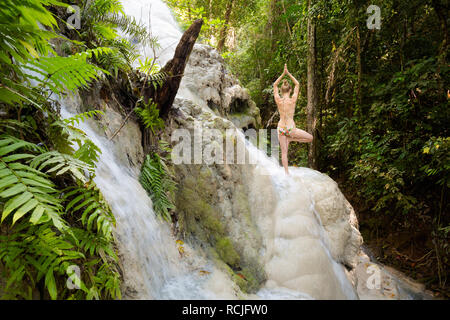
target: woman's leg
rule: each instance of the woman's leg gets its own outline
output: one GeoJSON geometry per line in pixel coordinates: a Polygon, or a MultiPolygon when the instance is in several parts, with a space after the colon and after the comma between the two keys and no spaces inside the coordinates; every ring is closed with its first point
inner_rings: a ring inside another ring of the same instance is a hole
{"type": "Polygon", "coordinates": [[[290,134],[289,141],[293,141],[305,143],[308,143],[313,141],[313,136],[307,132],[301,129],[297,128],[293,128],[290,134]]]}
{"type": "Polygon", "coordinates": [[[278,139],[280,144],[282,155],[282,164],[285,170],[285,172],[288,176],[288,146],[289,142],[287,137],[283,135],[278,134],[278,139]]]}

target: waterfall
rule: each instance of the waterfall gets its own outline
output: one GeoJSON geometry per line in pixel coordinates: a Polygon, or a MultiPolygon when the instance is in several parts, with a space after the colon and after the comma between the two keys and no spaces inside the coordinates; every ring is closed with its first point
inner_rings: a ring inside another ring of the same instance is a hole
{"type": "MultiPolygon", "coordinates": [[[[118,148],[94,128],[95,122],[88,121],[78,125],[101,150],[94,180],[109,203],[117,221],[116,236],[125,281],[130,287],[129,292],[125,292],[125,297],[148,299],[232,299],[238,297],[236,286],[224,272],[217,269],[211,261],[191,250],[188,258],[181,258],[174,238],[168,225],[156,218],[151,201],[139,183],[136,171],[130,165],[119,160],[118,148]],[[209,275],[201,275],[198,270],[207,270],[209,275]]],[[[328,249],[328,240],[319,216],[315,210],[311,191],[305,188],[304,177],[318,173],[306,168],[290,168],[291,176],[286,177],[282,168],[251,144],[246,142],[248,152],[258,156],[258,162],[254,174],[270,174],[272,185],[262,185],[258,188],[273,188],[277,195],[276,210],[268,217],[255,217],[263,235],[265,244],[264,259],[268,280],[265,286],[255,295],[249,298],[278,299],[310,299],[314,298],[355,299],[356,295],[343,270],[343,266],[333,260],[328,249]]],[[[176,46],[182,34],[168,7],[160,0],[122,0],[125,12],[150,27],[153,35],[158,37],[161,47],[156,53],[159,65],[164,65],[173,55],[176,46]]],[[[192,101],[202,106],[206,105],[183,81],[177,96],[192,101]]],[[[61,99],[63,118],[71,117],[77,112],[61,99]]],[[[142,56],[152,56],[153,52],[148,48],[140,47],[142,56]]]]}
{"type": "MultiPolygon", "coordinates": [[[[265,236],[265,245],[267,249],[265,256],[265,264],[268,280],[265,287],[259,291],[259,295],[264,298],[296,297],[303,298],[319,297],[323,299],[357,299],[355,291],[345,275],[344,267],[332,259],[328,246],[330,241],[323,227],[320,216],[315,209],[315,204],[312,192],[304,181],[306,177],[320,178],[320,174],[308,168],[289,168],[289,176],[285,175],[284,170],[274,158],[269,157],[246,139],[245,143],[249,152],[256,160],[257,165],[254,175],[269,175],[272,182],[270,188],[274,188],[277,196],[276,208],[269,220],[269,225],[263,223],[259,225],[265,236]]],[[[267,187],[261,184],[261,188],[267,187]]],[[[240,139],[244,139],[243,134],[240,139]]]]}
{"type": "MultiPolygon", "coordinates": [[[[116,219],[117,223],[115,234],[124,273],[124,281],[132,286],[137,292],[133,298],[152,299],[217,299],[224,295],[228,297],[231,296],[222,290],[215,293],[205,288],[209,279],[201,276],[181,259],[173,237],[167,223],[160,221],[156,216],[153,210],[151,201],[138,181],[135,171],[129,164],[121,163],[117,156],[113,143],[99,134],[92,128],[96,125],[92,120],[77,125],[102,151],[98,162],[94,180],[109,204],[116,219]]],[[[220,281],[220,275],[215,275],[213,266],[206,261],[194,261],[210,272],[220,281]]],[[[63,119],[74,115],[62,99],[61,101],[63,107],[61,113],[63,119]]]]}
{"type": "MultiPolygon", "coordinates": [[[[156,36],[160,45],[160,48],[155,48],[158,63],[162,66],[173,57],[173,54],[178,43],[182,35],[182,31],[177,24],[168,6],[160,0],[155,1],[153,0],[121,0],[124,10],[124,11],[128,16],[132,16],[149,30],[152,36],[156,36]]],[[[142,56],[154,57],[152,48],[139,45],[142,56]]]]}

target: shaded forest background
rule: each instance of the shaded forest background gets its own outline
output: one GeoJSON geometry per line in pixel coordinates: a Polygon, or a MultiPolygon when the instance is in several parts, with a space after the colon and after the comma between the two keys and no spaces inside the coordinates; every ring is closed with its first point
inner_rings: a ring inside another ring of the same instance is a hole
{"type": "Polygon", "coordinates": [[[275,128],[279,118],[273,96],[273,83],[282,72],[285,62],[293,75],[300,81],[301,89],[294,120],[298,127],[306,129],[315,135],[314,145],[291,144],[289,151],[290,165],[312,167],[328,174],[335,179],[357,212],[361,231],[367,244],[379,261],[399,269],[425,284],[437,294],[448,298],[449,248],[448,188],[450,184],[449,125],[449,107],[448,22],[449,3],[445,0],[414,0],[408,1],[388,0],[366,1],[304,0],[167,0],[182,26],[187,27],[197,18],[205,20],[200,40],[217,48],[228,63],[232,71],[250,92],[261,111],[264,128],[275,128]],[[374,12],[366,12],[370,4],[380,7],[381,25],[379,29],[368,29],[367,20],[374,12]]]}

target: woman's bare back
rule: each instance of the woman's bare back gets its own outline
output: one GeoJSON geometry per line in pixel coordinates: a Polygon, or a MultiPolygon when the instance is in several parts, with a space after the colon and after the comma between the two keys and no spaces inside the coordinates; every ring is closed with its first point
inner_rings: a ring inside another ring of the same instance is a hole
{"type": "Polygon", "coordinates": [[[293,119],[293,118],[295,111],[296,101],[290,97],[286,97],[277,99],[275,99],[278,109],[280,115],[280,119],[278,123],[278,127],[295,127],[295,123],[293,119]]]}

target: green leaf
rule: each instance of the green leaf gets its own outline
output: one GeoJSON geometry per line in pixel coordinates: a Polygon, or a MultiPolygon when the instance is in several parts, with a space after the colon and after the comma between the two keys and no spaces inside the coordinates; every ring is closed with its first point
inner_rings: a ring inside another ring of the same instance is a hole
{"type": "Polygon", "coordinates": [[[49,293],[52,300],[56,300],[57,298],[57,291],[55,279],[53,273],[53,269],[49,269],[46,274],[45,279],[45,284],[47,288],[49,293]]]}
{"type": "Polygon", "coordinates": [[[29,192],[25,192],[11,199],[6,203],[4,208],[3,211],[1,222],[3,222],[6,217],[15,209],[29,200],[34,196],[29,192]]]}
{"type": "Polygon", "coordinates": [[[44,214],[45,208],[42,206],[37,206],[33,212],[32,217],[31,215],[30,221],[31,223],[36,224],[42,216],[43,212],[44,214]]]}
{"type": "Polygon", "coordinates": [[[26,203],[20,208],[16,211],[13,217],[13,224],[24,215],[28,212],[33,209],[37,206],[39,202],[35,199],[32,199],[26,203]]]}

